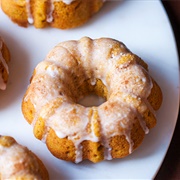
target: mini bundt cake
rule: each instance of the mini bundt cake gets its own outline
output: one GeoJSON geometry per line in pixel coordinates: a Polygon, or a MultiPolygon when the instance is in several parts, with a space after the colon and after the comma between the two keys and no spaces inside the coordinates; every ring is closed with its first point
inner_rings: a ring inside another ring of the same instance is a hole
{"type": "Polygon", "coordinates": [[[104,1],[105,0],[1,0],[1,7],[5,14],[9,16],[13,22],[14,22],[21,26],[26,27],[30,24],[35,24],[33,25],[37,28],[43,28],[47,26],[51,26],[56,28],[65,29],[73,28],[81,25],[88,21],[91,17],[93,15],[100,10],[103,5],[104,1]]]}
{"type": "Polygon", "coordinates": [[[10,54],[8,49],[1,37],[0,38],[0,88],[1,90],[5,90],[6,88],[7,83],[9,76],[9,71],[8,64],[10,60],[10,54]]]}
{"type": "Polygon", "coordinates": [[[155,111],[159,109],[162,101],[162,96],[161,89],[148,73],[148,67],[146,63],[136,55],[129,51],[122,42],[109,38],[91,39],[87,37],[83,37],[79,41],[73,40],[60,43],[49,52],[44,61],[40,62],[35,69],[31,79],[31,82],[24,96],[22,103],[22,111],[26,120],[34,126],[34,135],[39,139],[45,142],[48,148],[54,156],[61,159],[78,163],[84,159],[88,159],[95,163],[106,159],[110,160],[113,158],[121,158],[126,156],[133,152],[141,143],[144,137],[156,124],[155,111]],[[78,103],[80,99],[92,93],[105,98],[105,102],[98,106],[86,107],[78,103]]]}
{"type": "Polygon", "coordinates": [[[17,143],[15,139],[13,137],[7,136],[0,136],[0,179],[3,180],[11,179],[16,180],[48,180],[49,176],[47,171],[44,165],[40,159],[33,153],[25,147],[17,143]]]}

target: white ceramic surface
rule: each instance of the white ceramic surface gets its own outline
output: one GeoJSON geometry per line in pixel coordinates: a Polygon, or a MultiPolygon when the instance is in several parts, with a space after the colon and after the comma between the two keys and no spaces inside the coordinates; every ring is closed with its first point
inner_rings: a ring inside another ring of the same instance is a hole
{"type": "Polygon", "coordinates": [[[173,33],[166,14],[160,1],[138,1],[108,1],[100,12],[94,16],[90,21],[83,26],[72,30],[61,30],[49,28],[45,29],[35,29],[34,27],[24,28],[20,27],[13,23],[0,11],[0,34],[4,39],[10,50],[12,58],[10,65],[10,78],[7,91],[0,91],[0,134],[5,135],[10,135],[16,138],[18,142],[26,146],[33,151],[42,159],[48,170],[52,180],[67,179],[67,180],[76,179],[152,179],[156,174],[163,160],[169,146],[174,130],[177,119],[179,107],[179,69],[177,53],[173,33]],[[158,82],[162,89],[164,97],[162,106],[157,115],[158,122],[156,127],[151,130],[140,147],[131,155],[126,158],[101,162],[96,165],[86,161],[79,164],[75,164],[58,160],[50,154],[45,145],[34,137],[32,127],[25,121],[21,112],[21,101],[29,82],[33,69],[39,62],[43,60],[47,53],[51,49],[58,43],[62,41],[81,38],[83,36],[88,36],[92,38],[106,37],[110,37],[124,42],[131,51],[138,55],[148,63],[151,75],[158,82]]]}

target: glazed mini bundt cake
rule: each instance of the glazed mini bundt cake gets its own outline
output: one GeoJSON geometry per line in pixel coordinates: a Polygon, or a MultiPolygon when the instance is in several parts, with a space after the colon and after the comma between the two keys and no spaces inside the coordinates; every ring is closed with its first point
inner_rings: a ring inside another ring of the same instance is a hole
{"type": "Polygon", "coordinates": [[[1,90],[5,90],[6,88],[7,83],[9,76],[9,71],[8,64],[10,60],[10,54],[8,49],[1,37],[0,38],[0,88],[1,90]]]}
{"type": "Polygon", "coordinates": [[[83,24],[88,21],[91,17],[93,15],[100,10],[103,5],[104,1],[105,0],[1,0],[1,7],[5,14],[7,14],[11,19],[14,22],[21,26],[26,27],[30,24],[35,24],[33,25],[37,28],[45,28],[43,27],[51,26],[56,28],[65,29],[74,28],[83,24]]]}
{"type": "Polygon", "coordinates": [[[49,176],[47,171],[44,165],[40,159],[33,153],[25,147],[17,143],[15,139],[13,137],[9,136],[0,136],[0,179],[3,180],[11,179],[16,180],[48,180],[49,176]]]}
{"type": "Polygon", "coordinates": [[[22,111],[26,120],[33,125],[35,137],[45,142],[51,153],[57,158],[78,163],[86,158],[95,163],[104,160],[110,160],[114,158],[121,158],[126,156],[133,152],[141,143],[144,137],[156,124],[156,120],[155,111],[161,107],[162,97],[161,89],[148,73],[148,65],[136,55],[131,52],[127,48],[122,42],[109,38],[91,39],[86,36],[77,41],[73,40],[60,43],[49,52],[44,61],[40,62],[35,69],[31,79],[31,82],[24,96],[22,103],[22,111]],[[93,93],[105,99],[105,102],[98,106],[86,107],[78,103],[81,98],[93,93]]]}

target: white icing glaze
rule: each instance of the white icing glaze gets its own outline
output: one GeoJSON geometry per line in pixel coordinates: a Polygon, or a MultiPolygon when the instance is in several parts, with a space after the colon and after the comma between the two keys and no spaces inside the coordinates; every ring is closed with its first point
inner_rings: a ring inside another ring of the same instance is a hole
{"type": "MultiPolygon", "coordinates": [[[[3,41],[1,37],[0,38],[0,62],[5,70],[6,70],[8,74],[9,72],[8,66],[5,60],[2,55],[3,41]]],[[[2,72],[0,72],[0,88],[1,90],[5,90],[6,88],[6,82],[5,84],[4,80],[2,76],[2,72]]]]}
{"type": "Polygon", "coordinates": [[[57,136],[61,138],[67,137],[73,141],[76,148],[76,162],[80,162],[82,158],[81,143],[85,140],[96,142],[100,141],[105,148],[104,157],[109,160],[112,159],[111,154],[111,148],[108,141],[115,135],[124,135],[129,144],[129,153],[133,152],[133,147],[134,143],[131,137],[131,130],[135,122],[139,121],[140,124],[145,133],[148,133],[148,129],[142,115],[150,105],[147,105],[147,98],[151,91],[152,85],[152,81],[146,70],[135,61],[129,61],[119,65],[120,60],[125,56],[132,55],[125,45],[114,40],[105,38],[103,39],[92,40],[84,36],[80,41],[69,41],[58,44],[47,56],[44,61],[38,64],[35,70],[36,74],[33,78],[31,83],[29,92],[25,98],[25,101],[30,99],[36,109],[36,115],[33,122],[33,126],[36,122],[38,117],[42,117],[45,121],[47,129],[51,128],[55,131],[57,136]],[[108,100],[99,106],[97,107],[84,107],[76,103],[81,96],[81,92],[79,92],[77,87],[80,87],[82,83],[90,78],[90,83],[94,86],[96,82],[94,79],[100,79],[108,89],[108,100]],[[98,120],[100,123],[101,128],[100,137],[96,137],[94,130],[95,123],[97,122],[93,115],[94,112],[98,112],[98,120]],[[55,109],[55,105],[58,98],[61,102],[55,109]],[[91,125],[92,131],[88,132],[87,129],[89,123],[91,125]],[[117,45],[120,47],[117,51],[113,52],[113,50],[117,45]],[[53,113],[51,114],[47,109],[53,109],[53,113]],[[90,111],[92,111],[92,115],[90,115],[90,111]]]}

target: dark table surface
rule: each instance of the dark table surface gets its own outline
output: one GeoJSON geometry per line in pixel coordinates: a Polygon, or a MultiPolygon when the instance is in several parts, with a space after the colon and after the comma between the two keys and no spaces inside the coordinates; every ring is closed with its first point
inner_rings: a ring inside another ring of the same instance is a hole
{"type": "MultiPolygon", "coordinates": [[[[155,178],[155,180],[180,180],[180,115],[179,115],[176,126],[174,134],[169,148],[165,158],[161,167],[158,173],[155,178]]],[[[180,56],[180,0],[166,0],[168,1],[163,0],[162,2],[166,10],[170,20],[171,24],[173,28],[179,54],[180,56]]]]}

